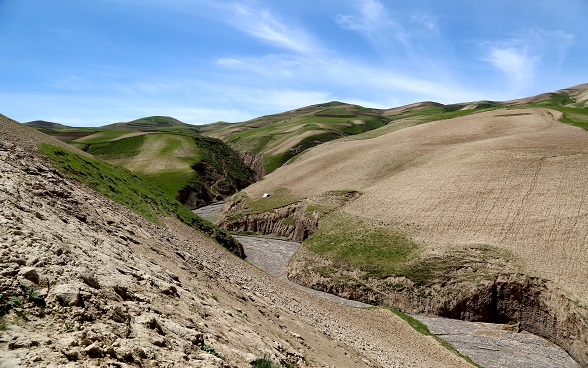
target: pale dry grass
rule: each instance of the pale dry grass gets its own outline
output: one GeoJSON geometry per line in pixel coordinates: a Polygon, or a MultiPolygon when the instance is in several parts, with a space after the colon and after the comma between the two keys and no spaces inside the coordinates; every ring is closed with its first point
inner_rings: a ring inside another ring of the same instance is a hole
{"type": "Polygon", "coordinates": [[[129,138],[142,135],[154,134],[158,134],[154,132],[147,132],[137,131],[139,132],[135,132],[124,134],[114,139],[112,139],[112,141],[123,140],[121,139],[129,138]]]}
{"type": "Polygon", "coordinates": [[[111,162],[124,167],[134,172],[147,173],[155,173],[168,170],[190,170],[191,164],[189,158],[196,156],[196,146],[190,137],[174,135],[168,135],[155,134],[151,135],[147,135],[139,153],[135,156],[128,158],[110,160],[111,162]],[[170,146],[176,148],[170,149],[170,146]]]}
{"type": "Polygon", "coordinates": [[[284,152],[293,147],[304,139],[311,136],[325,133],[325,131],[319,130],[310,130],[312,131],[307,131],[303,133],[292,136],[282,141],[265,152],[266,155],[272,155],[284,152]]]}
{"type": "Polygon", "coordinates": [[[343,208],[349,214],[408,228],[412,236],[432,250],[458,245],[477,243],[495,245],[509,250],[521,260],[525,272],[553,280],[582,299],[588,300],[588,192],[588,131],[557,122],[558,113],[542,109],[527,109],[512,111],[493,111],[411,127],[369,140],[335,142],[315,148],[294,162],[281,168],[247,190],[254,197],[278,188],[287,188],[300,198],[319,194],[328,190],[347,189],[361,190],[365,195],[343,208]]]}

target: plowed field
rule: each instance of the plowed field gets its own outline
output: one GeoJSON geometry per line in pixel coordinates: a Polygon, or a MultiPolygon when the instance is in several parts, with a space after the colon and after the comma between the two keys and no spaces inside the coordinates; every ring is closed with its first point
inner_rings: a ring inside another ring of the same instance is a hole
{"type": "Polygon", "coordinates": [[[588,131],[558,122],[559,113],[543,109],[493,110],[448,120],[442,120],[412,127],[367,140],[328,143],[314,149],[293,162],[279,169],[248,189],[250,195],[257,198],[266,192],[272,192],[279,188],[288,188],[298,197],[307,197],[331,190],[359,190],[365,194],[344,207],[343,211],[369,220],[387,223],[391,227],[402,228],[431,252],[447,247],[474,244],[488,244],[507,249],[518,258],[525,273],[553,280],[585,301],[588,300],[588,190],[588,131]]]}

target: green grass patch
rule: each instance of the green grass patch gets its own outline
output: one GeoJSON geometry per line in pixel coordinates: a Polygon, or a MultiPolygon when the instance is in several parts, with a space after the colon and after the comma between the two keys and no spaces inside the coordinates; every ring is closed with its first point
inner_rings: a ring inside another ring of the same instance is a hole
{"type": "Polygon", "coordinates": [[[499,108],[499,106],[481,104],[482,107],[466,110],[455,110],[450,106],[429,106],[412,110],[408,112],[392,116],[396,120],[407,118],[417,118],[419,124],[440,120],[449,119],[464,116],[483,111],[487,111],[499,108]]]}
{"type": "Polygon", "coordinates": [[[165,144],[158,153],[163,156],[175,155],[176,151],[182,148],[183,144],[187,141],[192,142],[189,137],[179,136],[181,135],[168,134],[164,134],[160,135],[156,135],[158,139],[163,139],[165,142],[165,144]]]}
{"type": "Polygon", "coordinates": [[[291,216],[287,217],[282,220],[282,224],[287,226],[295,223],[295,218],[294,216],[291,216]]]}
{"type": "Polygon", "coordinates": [[[364,271],[372,277],[381,278],[402,273],[407,264],[418,257],[419,246],[403,235],[392,231],[382,226],[368,224],[360,219],[345,215],[340,212],[334,212],[322,218],[320,229],[303,243],[311,251],[330,258],[342,261],[349,265],[364,271]]]}
{"type": "Polygon", "coordinates": [[[474,362],[468,357],[462,354],[454,347],[448,342],[436,335],[430,332],[426,325],[425,325],[411,316],[393,308],[387,307],[372,307],[368,309],[377,309],[382,308],[390,311],[402,319],[410,325],[413,329],[422,334],[426,336],[431,336],[436,340],[443,346],[476,367],[483,368],[482,366],[474,362]]]}
{"type": "Polygon", "coordinates": [[[224,360],[224,357],[212,347],[208,345],[205,344],[201,344],[200,347],[201,350],[209,354],[216,356],[216,357],[224,360]]]}
{"type": "Polygon", "coordinates": [[[269,355],[265,354],[264,356],[256,359],[252,362],[251,361],[251,366],[254,368],[294,368],[294,365],[287,363],[278,363],[274,362],[270,359],[269,355]]]}
{"type": "Polygon", "coordinates": [[[320,111],[315,113],[315,116],[322,116],[341,117],[355,117],[356,115],[354,112],[348,109],[344,108],[335,108],[331,109],[328,109],[320,111]]]}
{"type": "Polygon", "coordinates": [[[265,135],[281,129],[281,126],[277,125],[268,125],[260,127],[253,128],[232,134],[228,137],[227,137],[226,141],[230,143],[234,142],[238,140],[245,139],[251,136],[258,136],[265,135]]]}
{"type": "Polygon", "coordinates": [[[239,193],[233,197],[232,201],[239,202],[239,209],[225,215],[228,221],[233,221],[245,216],[252,214],[264,213],[269,211],[295,203],[300,199],[296,197],[287,189],[283,188],[279,188],[270,195],[272,196],[265,198],[252,198],[243,193],[239,193]]]}
{"type": "Polygon", "coordinates": [[[263,165],[266,172],[270,173],[274,171],[281,166],[291,158],[293,157],[290,151],[287,151],[279,154],[265,156],[263,159],[263,165]]]}
{"type": "Polygon", "coordinates": [[[306,211],[307,212],[315,212],[319,214],[325,214],[333,210],[333,206],[326,205],[322,204],[311,204],[307,206],[306,211]]]}
{"type": "Polygon", "coordinates": [[[106,159],[112,159],[126,157],[133,157],[139,154],[145,141],[145,135],[142,135],[111,141],[91,144],[87,149],[87,152],[96,156],[101,156],[106,159]]]}
{"type": "Polygon", "coordinates": [[[168,171],[160,171],[156,173],[145,174],[139,173],[137,175],[152,184],[171,198],[176,198],[179,191],[183,189],[191,183],[195,183],[199,181],[199,178],[195,171],[191,170],[170,170],[168,171]]]}
{"type": "MultiPolygon", "coordinates": [[[[456,247],[442,254],[427,255],[422,247],[403,234],[383,225],[373,224],[352,216],[336,211],[323,216],[318,231],[303,242],[304,246],[312,252],[334,261],[333,265],[317,271],[323,276],[338,281],[350,270],[360,270],[363,274],[360,278],[364,280],[381,280],[391,277],[407,277],[417,287],[459,280],[470,281],[491,279],[508,267],[515,271],[517,266],[517,259],[508,251],[488,245],[472,245],[465,248],[456,247]]],[[[403,289],[404,285],[390,284],[390,289],[403,289]]]]}
{"type": "Polygon", "coordinates": [[[579,127],[588,130],[588,109],[582,108],[577,108],[554,106],[549,106],[549,108],[562,112],[562,116],[560,119],[561,122],[579,127]]]}
{"type": "Polygon", "coordinates": [[[46,144],[42,144],[40,148],[53,162],[56,168],[65,175],[79,181],[107,197],[127,207],[140,215],[153,222],[159,223],[159,217],[165,216],[178,218],[183,222],[207,235],[238,255],[243,256],[241,248],[231,235],[196,215],[180,203],[167,195],[150,183],[140,178],[127,169],[110,164],[103,160],[82,156],[61,148],[46,144]]]}
{"type": "Polygon", "coordinates": [[[533,103],[535,105],[544,105],[556,107],[563,106],[570,104],[575,102],[575,100],[569,96],[556,94],[556,95],[550,97],[533,103]]]}
{"type": "Polygon", "coordinates": [[[268,211],[288,205],[293,203],[298,200],[288,189],[284,188],[280,188],[270,194],[272,195],[267,198],[261,198],[255,199],[248,197],[246,198],[245,202],[248,212],[253,213],[260,213],[268,211]]]}

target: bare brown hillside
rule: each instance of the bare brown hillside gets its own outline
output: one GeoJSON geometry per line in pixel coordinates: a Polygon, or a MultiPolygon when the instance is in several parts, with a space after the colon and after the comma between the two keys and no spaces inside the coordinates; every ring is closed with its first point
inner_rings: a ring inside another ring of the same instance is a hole
{"type": "Polygon", "coordinates": [[[458,244],[492,244],[507,248],[523,261],[524,272],[553,280],[584,300],[588,300],[588,269],[587,254],[588,198],[585,189],[588,185],[588,131],[557,122],[555,112],[537,109],[499,110],[412,127],[374,139],[326,144],[311,151],[298,160],[280,169],[246,190],[253,197],[287,187],[298,197],[307,197],[333,190],[358,190],[365,194],[343,208],[345,212],[368,219],[383,221],[393,226],[403,226],[418,240],[427,244],[431,250],[458,244]]]}
{"type": "Polygon", "coordinates": [[[58,173],[34,149],[40,141],[59,143],[0,115],[0,280],[1,306],[10,311],[0,319],[0,367],[249,367],[251,361],[265,355],[275,362],[282,361],[300,367],[464,367],[469,365],[432,339],[419,334],[387,310],[363,310],[336,305],[305,294],[277,280],[229,253],[208,238],[170,219],[163,219],[165,226],[154,224],[58,173]]]}
{"type": "MultiPolygon", "coordinates": [[[[410,127],[372,139],[334,142],[317,147],[248,188],[241,197],[257,199],[265,193],[288,193],[288,204],[303,198],[307,199],[265,214],[225,215],[222,225],[255,232],[265,219],[277,215],[285,208],[301,205],[304,216],[318,212],[305,203],[330,193],[355,191],[363,194],[339,208],[336,216],[328,216],[331,243],[321,240],[319,246],[337,250],[334,241],[345,241],[331,234],[350,232],[350,228],[365,234],[365,228],[382,228],[408,237],[420,251],[395,271],[377,277],[369,264],[352,267],[333,254],[322,256],[302,246],[290,263],[288,276],[298,283],[362,301],[373,301],[417,313],[426,313],[477,321],[516,323],[522,328],[548,338],[564,348],[583,366],[588,366],[588,237],[588,195],[585,189],[588,185],[588,131],[558,122],[559,113],[544,109],[513,109],[492,111],[410,127]]],[[[243,212],[244,201],[228,206],[243,212]]],[[[299,221],[285,219],[280,222],[298,226],[299,221]]],[[[353,243],[345,251],[355,251],[353,243]]]]}

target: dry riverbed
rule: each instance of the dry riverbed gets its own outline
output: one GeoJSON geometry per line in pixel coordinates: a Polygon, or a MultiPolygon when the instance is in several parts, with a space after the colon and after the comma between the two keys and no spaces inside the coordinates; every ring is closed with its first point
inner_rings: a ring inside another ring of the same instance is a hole
{"type": "MultiPolygon", "coordinates": [[[[439,336],[450,343],[461,353],[469,357],[475,362],[487,368],[524,368],[528,367],[543,368],[559,368],[563,367],[580,368],[579,364],[572,360],[564,350],[544,339],[524,331],[519,333],[508,330],[508,326],[496,324],[469,322],[444,318],[421,316],[414,317],[427,326],[431,332],[439,336]]],[[[287,280],[286,273],[289,260],[299,247],[300,243],[262,237],[236,236],[243,246],[249,262],[264,270],[270,274],[314,295],[318,295],[337,303],[349,305],[356,307],[369,307],[370,305],[363,303],[349,300],[326,293],[304,287],[287,280]]]]}
{"type": "MultiPolygon", "coordinates": [[[[543,368],[559,368],[563,367],[576,368],[581,368],[563,349],[540,337],[526,332],[515,332],[508,326],[486,323],[469,322],[451,319],[418,315],[413,315],[417,320],[426,325],[429,330],[453,345],[459,352],[469,357],[478,364],[487,368],[524,368],[528,367],[543,368]]],[[[301,243],[274,239],[266,237],[234,236],[242,244],[247,256],[246,260],[257,267],[299,289],[313,295],[319,296],[334,302],[361,308],[369,307],[372,305],[346,299],[330,294],[301,286],[288,280],[286,275],[289,260],[301,245],[301,243]]],[[[220,202],[193,211],[206,218],[215,218],[222,208],[224,202],[220,202]]]]}

